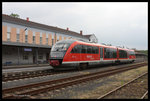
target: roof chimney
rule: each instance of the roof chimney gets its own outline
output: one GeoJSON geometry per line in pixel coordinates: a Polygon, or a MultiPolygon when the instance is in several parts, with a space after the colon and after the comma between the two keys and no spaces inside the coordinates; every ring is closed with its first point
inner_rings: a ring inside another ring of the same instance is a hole
{"type": "Polygon", "coordinates": [[[82,35],[82,30],[80,30],[80,35],[82,35]]]}
{"type": "Polygon", "coordinates": [[[68,26],[66,30],[68,31],[69,30],[68,26]]]}
{"type": "Polygon", "coordinates": [[[29,21],[29,17],[27,17],[26,20],[29,21]]]}

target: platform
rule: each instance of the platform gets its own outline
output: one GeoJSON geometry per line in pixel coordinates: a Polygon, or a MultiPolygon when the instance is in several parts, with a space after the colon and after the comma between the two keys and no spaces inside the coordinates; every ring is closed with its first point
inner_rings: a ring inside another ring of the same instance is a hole
{"type": "Polygon", "coordinates": [[[28,72],[35,71],[44,70],[53,69],[53,67],[51,66],[36,66],[38,67],[34,67],[22,68],[17,68],[9,69],[11,68],[7,69],[2,69],[2,74],[9,73],[22,72],[28,72]]]}

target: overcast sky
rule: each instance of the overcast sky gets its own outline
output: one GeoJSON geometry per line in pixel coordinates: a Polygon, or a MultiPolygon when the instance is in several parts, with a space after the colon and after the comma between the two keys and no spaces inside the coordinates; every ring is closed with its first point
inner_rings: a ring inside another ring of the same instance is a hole
{"type": "Polygon", "coordinates": [[[134,48],[142,50],[148,49],[148,3],[146,2],[126,2],[122,3],[118,2],[85,2],[87,3],[81,2],[58,2],[60,3],[52,2],[43,2],[45,3],[39,2],[35,3],[29,2],[12,2],[6,3],[8,2],[3,2],[2,5],[2,13],[10,15],[12,13],[18,14],[22,19],[26,19],[26,17],[29,17],[29,20],[32,21],[52,26],[56,26],[64,29],[69,28],[69,30],[74,31],[79,33],[81,29],[82,30],[84,35],[87,34],[95,34],[95,35],[98,39],[98,43],[102,43],[111,44],[115,46],[124,46],[130,48],[134,48]]]}

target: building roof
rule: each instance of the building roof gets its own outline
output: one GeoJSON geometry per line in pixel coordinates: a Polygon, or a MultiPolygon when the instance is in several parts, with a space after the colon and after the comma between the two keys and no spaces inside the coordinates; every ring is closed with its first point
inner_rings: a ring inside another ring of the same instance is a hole
{"type": "Polygon", "coordinates": [[[91,35],[83,35],[84,37],[89,38],[91,38],[89,37],[93,35],[91,35]]]}
{"type": "Polygon", "coordinates": [[[136,55],[147,56],[149,55],[143,53],[137,52],[135,52],[136,55]]]}
{"type": "Polygon", "coordinates": [[[31,47],[43,48],[47,48],[50,49],[52,47],[48,45],[32,44],[26,43],[12,42],[6,41],[2,41],[2,44],[5,45],[18,46],[31,47]]]}
{"type": "Polygon", "coordinates": [[[92,35],[93,36],[96,38],[95,34],[90,34],[86,35],[82,35],[85,37],[89,39],[92,35]]]}
{"type": "Polygon", "coordinates": [[[60,34],[60,32],[67,35],[70,35],[82,38],[86,38],[86,39],[88,38],[83,36],[85,35],[82,35],[79,33],[72,31],[60,28],[52,26],[47,25],[34,22],[25,20],[23,19],[12,17],[8,15],[4,14],[2,14],[2,21],[7,22],[9,22],[21,25],[25,25],[26,26],[38,28],[50,31],[53,31],[57,33],[59,32],[60,34]]]}

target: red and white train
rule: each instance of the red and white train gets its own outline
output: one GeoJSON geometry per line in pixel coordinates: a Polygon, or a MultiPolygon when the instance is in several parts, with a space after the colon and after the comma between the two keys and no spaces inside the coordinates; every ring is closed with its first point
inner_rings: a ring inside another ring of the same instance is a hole
{"type": "Polygon", "coordinates": [[[97,44],[84,42],[75,40],[64,40],[57,42],[52,48],[50,54],[50,65],[54,67],[54,69],[57,68],[65,68],[63,67],[71,68],[84,69],[87,67],[94,65],[106,64],[131,63],[135,61],[135,59],[136,59],[134,50],[127,49],[114,47],[115,46],[110,46],[97,44]]]}

